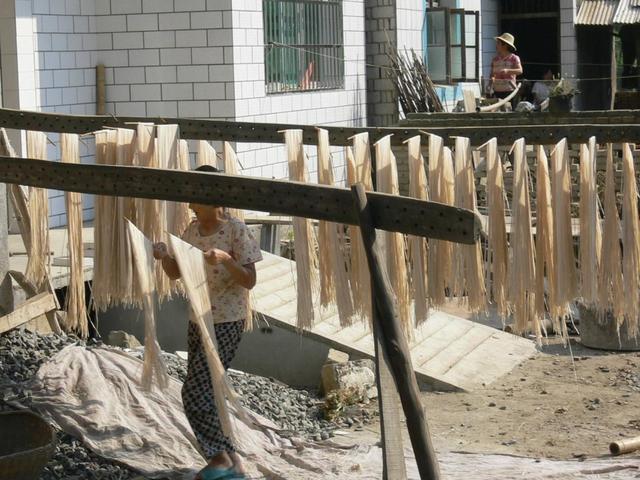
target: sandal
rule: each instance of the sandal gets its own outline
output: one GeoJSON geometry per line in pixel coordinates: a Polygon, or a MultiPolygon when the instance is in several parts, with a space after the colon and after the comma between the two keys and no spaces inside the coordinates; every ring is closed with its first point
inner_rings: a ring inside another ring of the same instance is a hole
{"type": "Polygon", "coordinates": [[[242,475],[237,474],[232,468],[219,468],[208,466],[200,471],[197,476],[195,480],[228,480],[245,479],[246,477],[242,475]]]}

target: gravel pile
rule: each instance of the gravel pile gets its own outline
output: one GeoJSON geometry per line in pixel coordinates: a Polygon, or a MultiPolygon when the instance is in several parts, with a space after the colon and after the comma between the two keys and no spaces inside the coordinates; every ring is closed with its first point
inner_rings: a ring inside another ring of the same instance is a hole
{"type": "MultiPolygon", "coordinates": [[[[357,428],[372,421],[375,413],[356,407],[351,407],[332,423],[324,419],[322,400],[316,392],[294,389],[273,379],[231,370],[229,376],[244,405],[248,408],[281,426],[283,436],[302,436],[317,441],[329,439],[337,428],[357,428]]],[[[42,364],[69,344],[85,344],[77,338],[51,335],[41,335],[26,331],[15,330],[0,336],[0,411],[14,409],[8,402],[21,404],[27,408],[31,406],[31,393],[23,383],[32,378],[42,364]]],[[[122,480],[142,477],[126,467],[100,457],[83,446],[77,439],[58,431],[56,452],[39,479],[43,480],[74,479],[122,480]]],[[[175,355],[164,353],[169,374],[182,381],[186,378],[187,361],[175,355]]],[[[133,350],[134,355],[141,356],[142,350],[133,350]]]]}
{"type": "MultiPolygon", "coordinates": [[[[16,402],[26,407],[31,407],[31,394],[22,384],[33,377],[42,364],[66,346],[76,343],[83,344],[78,338],[49,335],[40,335],[27,331],[14,330],[0,336],[0,411],[14,410],[7,402],[16,402]]],[[[40,480],[56,480],[60,479],[75,480],[127,480],[140,477],[136,472],[97,455],[86,448],[76,439],[58,430],[56,448],[54,455],[43,471],[40,480]]]]}

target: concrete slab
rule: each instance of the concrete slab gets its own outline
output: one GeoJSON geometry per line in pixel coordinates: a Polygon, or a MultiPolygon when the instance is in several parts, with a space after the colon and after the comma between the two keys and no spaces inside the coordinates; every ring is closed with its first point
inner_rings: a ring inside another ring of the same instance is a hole
{"type": "MultiPolygon", "coordinates": [[[[537,353],[534,342],[458,316],[434,310],[426,323],[416,330],[410,345],[413,363],[417,377],[421,382],[441,388],[465,390],[473,390],[489,384],[507,373],[521,362],[537,353]]],[[[264,261],[257,264],[258,286],[254,291],[254,303],[256,310],[280,327],[296,332],[295,263],[287,259],[263,252],[264,261]]],[[[374,351],[373,338],[368,328],[360,324],[346,328],[340,326],[338,313],[335,308],[321,309],[316,305],[316,324],[312,329],[301,333],[339,350],[361,357],[373,357],[374,351]]]]}

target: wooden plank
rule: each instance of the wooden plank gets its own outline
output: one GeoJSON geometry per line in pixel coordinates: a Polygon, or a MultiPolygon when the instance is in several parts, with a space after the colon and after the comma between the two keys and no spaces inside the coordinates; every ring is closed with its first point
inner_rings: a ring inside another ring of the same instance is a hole
{"type": "Polygon", "coordinates": [[[463,88],[463,99],[465,111],[467,113],[476,111],[476,100],[474,92],[471,88],[463,88]]]}
{"type": "MultiPolygon", "coordinates": [[[[179,124],[181,138],[251,143],[270,143],[283,144],[284,138],[280,131],[287,129],[302,129],[304,144],[317,145],[317,128],[310,125],[250,123],[188,118],[89,116],[58,114],[0,109],[0,127],[62,133],[90,133],[106,127],[133,128],[131,123],[179,124]]],[[[600,124],[596,122],[586,122],[578,128],[572,124],[546,124],[530,126],[503,124],[499,130],[492,125],[454,126],[428,126],[429,131],[446,139],[449,143],[453,143],[452,137],[461,136],[468,137],[473,145],[480,145],[496,136],[500,145],[510,145],[517,139],[524,136],[530,144],[553,144],[564,138],[573,143],[584,143],[594,134],[600,142],[614,142],[637,141],[640,137],[640,125],[632,118],[627,122],[611,124],[600,124]]],[[[335,146],[351,145],[351,137],[358,133],[369,132],[371,144],[392,133],[392,145],[402,145],[404,141],[418,134],[419,128],[408,126],[402,127],[345,127],[323,126],[329,133],[330,143],[335,146]]]]}
{"type": "Polygon", "coordinates": [[[0,334],[15,328],[39,316],[56,309],[57,307],[55,296],[48,292],[43,292],[31,298],[21,305],[17,307],[14,311],[0,318],[0,334]]]}
{"type": "Polygon", "coordinates": [[[394,297],[382,257],[372,219],[371,205],[367,203],[367,197],[362,183],[352,187],[355,208],[358,213],[360,229],[371,275],[374,304],[374,323],[379,332],[378,338],[387,357],[407,422],[407,426],[421,479],[426,480],[440,480],[439,466],[431,440],[425,412],[419,394],[419,390],[413,368],[408,343],[399,321],[394,301],[394,297]]]}
{"type": "Polygon", "coordinates": [[[8,272],[11,277],[25,292],[27,299],[34,297],[39,293],[45,293],[47,292],[52,294],[55,302],[55,309],[46,313],[46,318],[53,333],[58,334],[63,334],[61,327],[60,329],[61,318],[59,312],[60,306],[52,285],[48,275],[46,277],[42,287],[40,290],[31,282],[30,282],[22,272],[12,270],[8,272]]]}
{"type": "MultiPolygon", "coordinates": [[[[0,157],[0,181],[10,183],[84,193],[156,199],[217,205],[249,210],[265,211],[355,225],[359,219],[351,207],[351,195],[348,189],[312,184],[203,172],[168,170],[133,167],[75,164],[20,158],[0,157]]],[[[473,243],[480,233],[480,220],[473,212],[433,202],[427,202],[411,198],[368,192],[367,197],[373,208],[375,228],[463,243],[473,243]]]]}

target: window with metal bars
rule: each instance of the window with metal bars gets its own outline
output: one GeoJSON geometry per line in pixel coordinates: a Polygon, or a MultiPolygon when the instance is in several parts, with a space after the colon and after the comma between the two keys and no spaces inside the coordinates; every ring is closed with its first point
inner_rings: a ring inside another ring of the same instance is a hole
{"type": "Polygon", "coordinates": [[[265,43],[265,80],[267,93],[279,93],[344,88],[344,66],[343,17],[342,0],[263,0],[264,37],[265,43]]]}
{"type": "Polygon", "coordinates": [[[428,73],[434,82],[450,84],[460,82],[479,81],[479,12],[440,7],[426,9],[426,41],[425,50],[427,59],[428,73]]]}

